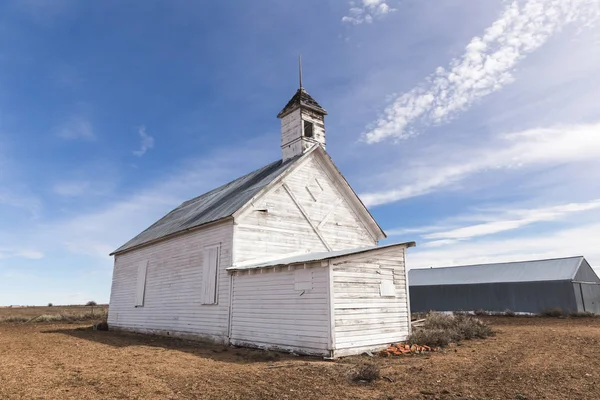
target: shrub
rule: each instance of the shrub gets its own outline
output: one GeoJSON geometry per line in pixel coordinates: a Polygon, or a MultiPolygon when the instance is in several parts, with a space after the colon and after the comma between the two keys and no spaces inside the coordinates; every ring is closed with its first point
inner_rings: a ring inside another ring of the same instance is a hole
{"type": "Polygon", "coordinates": [[[553,308],[551,309],[547,309],[543,311],[542,311],[541,315],[543,316],[550,317],[562,317],[564,314],[562,309],[560,308],[553,308]]]}
{"type": "Polygon", "coordinates": [[[48,307],[53,307],[53,303],[48,303],[48,307]]]}
{"type": "Polygon", "coordinates": [[[596,314],[586,311],[578,311],[576,312],[572,312],[568,315],[571,317],[576,318],[585,318],[596,317],[596,314]]]}
{"type": "Polygon", "coordinates": [[[86,306],[97,306],[97,303],[96,302],[92,300],[93,301],[88,301],[86,304],[86,306]]]}
{"type": "Polygon", "coordinates": [[[412,345],[413,344],[425,345],[433,347],[444,347],[451,343],[477,338],[486,338],[494,334],[491,328],[481,320],[465,314],[453,315],[447,315],[439,313],[429,313],[422,325],[419,327],[415,327],[407,342],[412,345]]]}
{"type": "Polygon", "coordinates": [[[415,329],[407,340],[407,343],[411,345],[415,344],[420,345],[426,345],[432,347],[445,347],[454,342],[458,341],[459,337],[458,332],[452,330],[438,329],[415,329]]]}
{"type": "Polygon", "coordinates": [[[509,309],[506,309],[503,314],[504,316],[513,317],[516,315],[515,312],[509,309]]]}
{"type": "Polygon", "coordinates": [[[364,364],[359,366],[354,372],[352,376],[352,380],[356,382],[361,381],[371,382],[380,378],[380,370],[378,365],[369,363],[370,364],[364,364]]]}
{"type": "Polygon", "coordinates": [[[455,316],[455,323],[456,329],[461,337],[461,339],[465,339],[467,340],[477,338],[483,339],[493,335],[493,331],[489,326],[479,319],[468,316],[455,316]]]}

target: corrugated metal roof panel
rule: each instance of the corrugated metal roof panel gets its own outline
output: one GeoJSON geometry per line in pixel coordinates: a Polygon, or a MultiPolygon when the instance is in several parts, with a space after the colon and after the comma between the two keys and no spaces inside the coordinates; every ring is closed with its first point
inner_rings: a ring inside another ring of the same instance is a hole
{"type": "Polygon", "coordinates": [[[220,187],[183,203],[141,233],[113,252],[118,253],[149,242],[195,227],[229,217],[246,203],[262,189],[274,180],[298,160],[301,156],[284,161],[280,160],[254,171],[220,187]]]}
{"type": "Polygon", "coordinates": [[[400,246],[411,247],[415,246],[415,242],[409,242],[405,243],[399,243],[382,246],[376,246],[325,252],[316,252],[297,255],[248,265],[235,266],[227,268],[227,270],[244,270],[262,268],[279,266],[302,263],[306,263],[326,260],[378,250],[396,246],[400,246]]]}
{"type": "Polygon", "coordinates": [[[476,265],[421,269],[413,269],[409,271],[409,286],[448,285],[491,283],[524,282],[570,280],[574,277],[583,259],[583,256],[555,259],[476,265]]]}

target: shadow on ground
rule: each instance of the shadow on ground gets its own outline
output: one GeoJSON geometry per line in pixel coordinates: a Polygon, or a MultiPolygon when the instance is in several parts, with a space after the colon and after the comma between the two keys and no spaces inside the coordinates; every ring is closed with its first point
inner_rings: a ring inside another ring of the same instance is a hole
{"type": "Polygon", "coordinates": [[[91,327],[79,327],[43,330],[43,334],[61,334],[110,346],[120,348],[142,346],[160,348],[165,350],[180,351],[221,362],[230,362],[242,364],[282,361],[318,361],[323,359],[317,357],[299,356],[287,353],[222,345],[213,343],[152,335],[126,332],[104,331],[96,331],[91,327]]]}

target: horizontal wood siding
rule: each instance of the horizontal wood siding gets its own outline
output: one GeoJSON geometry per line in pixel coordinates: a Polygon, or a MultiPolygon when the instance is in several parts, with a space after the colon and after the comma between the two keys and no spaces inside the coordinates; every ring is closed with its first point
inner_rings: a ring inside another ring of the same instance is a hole
{"type": "Polygon", "coordinates": [[[233,278],[232,323],[231,340],[233,344],[288,350],[309,354],[328,355],[329,322],[328,311],[328,293],[327,268],[318,266],[309,269],[312,273],[312,290],[295,290],[295,271],[286,268],[276,270],[270,269],[241,274],[237,273],[233,278]]]}
{"type": "Polygon", "coordinates": [[[313,155],[266,194],[256,200],[254,204],[236,219],[236,230],[234,256],[234,263],[257,259],[271,258],[297,252],[314,252],[327,251],[327,245],[332,250],[350,249],[376,245],[377,241],[373,239],[330,177],[313,155]]]}
{"type": "Polygon", "coordinates": [[[352,349],[384,346],[391,343],[405,340],[409,332],[409,313],[406,289],[405,256],[405,248],[394,248],[369,254],[334,261],[332,266],[335,337],[336,356],[352,353],[343,349],[352,349]],[[381,297],[380,292],[380,284],[383,276],[392,276],[395,290],[395,297],[381,297]]]}
{"type": "Polygon", "coordinates": [[[231,254],[233,225],[230,221],[209,226],[177,237],[124,253],[115,257],[115,261],[108,320],[109,324],[113,327],[143,332],[169,333],[171,335],[184,334],[190,337],[196,336],[219,340],[226,340],[228,328],[229,298],[230,281],[225,269],[231,265],[231,254]],[[217,277],[217,304],[203,305],[201,297],[203,266],[205,246],[220,244],[220,259],[217,277]],[[139,264],[147,262],[146,285],[143,307],[135,307],[136,284],[139,264]]]}

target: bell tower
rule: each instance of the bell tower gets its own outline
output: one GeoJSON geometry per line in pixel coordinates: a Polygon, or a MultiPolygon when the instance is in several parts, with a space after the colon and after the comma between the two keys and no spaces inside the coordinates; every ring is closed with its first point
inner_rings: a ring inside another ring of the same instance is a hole
{"type": "Polygon", "coordinates": [[[325,133],[324,117],[327,113],[308,93],[303,87],[302,82],[302,67],[301,58],[299,58],[299,88],[287,104],[277,116],[281,121],[281,138],[282,158],[284,161],[299,155],[307,150],[317,143],[325,149],[326,144],[325,133]]]}

